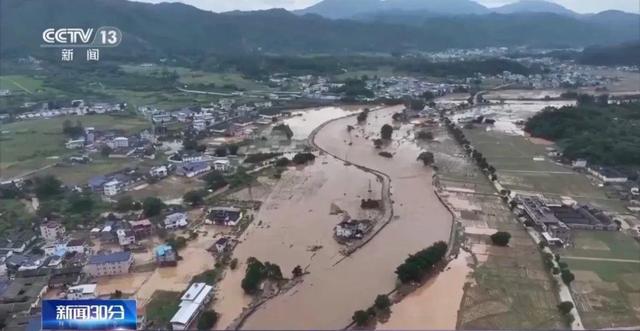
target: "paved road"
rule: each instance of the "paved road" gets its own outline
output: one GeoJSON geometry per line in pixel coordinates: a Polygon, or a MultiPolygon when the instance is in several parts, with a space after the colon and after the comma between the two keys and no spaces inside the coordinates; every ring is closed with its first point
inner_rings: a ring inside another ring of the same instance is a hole
{"type": "Polygon", "coordinates": [[[615,262],[632,263],[636,263],[640,264],[640,260],[623,259],[609,258],[604,258],[586,257],[566,256],[562,256],[563,259],[585,260],[596,261],[615,262]]]}

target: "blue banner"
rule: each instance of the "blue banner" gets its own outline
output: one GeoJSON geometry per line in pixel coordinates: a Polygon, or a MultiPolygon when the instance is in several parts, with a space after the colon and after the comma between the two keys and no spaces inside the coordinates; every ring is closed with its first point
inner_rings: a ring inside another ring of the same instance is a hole
{"type": "Polygon", "coordinates": [[[135,330],[137,321],[136,306],[136,300],[97,300],[44,300],[42,304],[42,329],[47,330],[112,330],[116,329],[121,330],[135,330]]]}

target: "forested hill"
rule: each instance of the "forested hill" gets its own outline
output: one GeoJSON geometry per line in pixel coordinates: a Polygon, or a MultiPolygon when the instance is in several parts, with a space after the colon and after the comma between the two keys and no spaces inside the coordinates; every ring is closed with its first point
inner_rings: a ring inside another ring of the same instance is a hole
{"type": "Polygon", "coordinates": [[[212,53],[264,52],[277,53],[335,53],[358,52],[393,52],[411,50],[439,50],[447,48],[462,48],[516,45],[570,47],[607,43],[618,43],[639,37],[629,28],[627,33],[620,33],[620,29],[610,30],[605,25],[558,15],[541,13],[505,15],[498,14],[438,17],[426,19],[423,24],[412,25],[358,22],[347,20],[332,20],[313,15],[298,16],[284,10],[274,10],[217,14],[178,3],[150,4],[121,0],[1,0],[0,7],[3,17],[0,23],[0,56],[20,56],[45,52],[40,47],[42,30],[51,27],[82,27],[117,26],[124,32],[124,40],[118,50],[121,56],[135,58],[212,53]]]}
{"type": "Polygon", "coordinates": [[[530,118],[526,124],[525,130],[535,137],[539,137],[558,142],[563,149],[564,155],[571,159],[583,158],[593,164],[608,165],[627,165],[640,166],[640,103],[627,104],[619,106],[613,105],[603,105],[605,101],[599,102],[590,101],[576,107],[548,108],[530,118]]]}

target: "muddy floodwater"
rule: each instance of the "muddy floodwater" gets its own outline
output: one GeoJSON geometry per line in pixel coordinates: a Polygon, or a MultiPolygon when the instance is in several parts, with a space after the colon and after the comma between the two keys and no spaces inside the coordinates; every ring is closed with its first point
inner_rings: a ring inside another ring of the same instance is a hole
{"type": "Polygon", "coordinates": [[[456,113],[451,119],[455,121],[462,120],[468,120],[480,116],[490,119],[496,119],[495,124],[487,128],[491,130],[495,130],[516,135],[524,135],[523,128],[515,123],[526,120],[540,111],[547,107],[552,107],[559,108],[565,106],[575,105],[575,101],[569,100],[541,101],[536,100],[528,101],[514,101],[508,100],[503,103],[478,106],[460,113],[456,113]]]}
{"type": "Polygon", "coordinates": [[[225,328],[249,301],[240,288],[246,258],[252,256],[279,264],[286,277],[294,267],[300,264],[308,273],[301,284],[262,305],[242,326],[246,329],[333,329],[342,328],[349,324],[354,311],[370,306],[377,295],[391,291],[396,285],[395,269],[408,255],[426,247],[439,240],[448,241],[451,227],[451,216],[433,193],[431,169],[416,161],[419,150],[414,143],[410,125],[403,126],[394,132],[393,142],[384,149],[394,154],[392,159],[383,158],[373,146],[372,139],[378,135],[382,124],[391,124],[391,115],[402,109],[397,107],[371,112],[367,125],[356,125],[355,117],[346,117],[329,122],[316,133],[315,143],[322,149],[347,161],[338,160],[322,152],[313,164],[301,169],[291,168],[283,176],[263,205],[255,220],[242,237],[242,243],[237,246],[233,256],[242,262],[237,271],[229,272],[218,286],[217,300],[213,307],[222,315],[217,327],[225,328]],[[389,224],[366,245],[344,260],[340,248],[333,238],[333,227],[340,221],[340,217],[329,213],[332,202],[356,218],[362,215],[359,206],[361,199],[369,197],[380,198],[382,186],[376,176],[348,163],[368,167],[386,174],[391,180],[391,198],[394,202],[394,216],[389,224]],[[355,125],[355,129],[348,133],[346,125],[355,125]]]}
{"type": "Polygon", "coordinates": [[[293,132],[293,139],[298,140],[303,140],[308,138],[312,131],[322,124],[330,120],[346,116],[354,112],[360,108],[355,106],[353,107],[324,107],[292,112],[293,117],[284,120],[285,124],[289,125],[293,132]]]}
{"type": "Polygon", "coordinates": [[[461,251],[459,256],[448,264],[446,269],[417,290],[410,294],[397,304],[393,305],[390,319],[386,323],[378,325],[377,330],[422,330],[429,329],[452,330],[456,328],[457,314],[464,292],[464,285],[471,270],[469,266],[471,255],[465,251],[461,251]]]}

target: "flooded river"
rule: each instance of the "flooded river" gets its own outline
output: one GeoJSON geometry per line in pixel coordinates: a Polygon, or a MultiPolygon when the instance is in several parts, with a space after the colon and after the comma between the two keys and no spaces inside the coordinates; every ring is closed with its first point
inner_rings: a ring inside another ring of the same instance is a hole
{"type": "MultiPolygon", "coordinates": [[[[256,219],[244,235],[233,255],[243,262],[251,256],[279,264],[286,277],[294,267],[299,264],[309,272],[302,284],[262,305],[242,326],[247,329],[305,329],[311,327],[322,329],[337,329],[348,325],[354,311],[370,306],[377,295],[391,291],[396,285],[395,269],[408,255],[428,246],[438,240],[448,240],[451,226],[451,217],[433,193],[431,170],[415,160],[419,151],[412,141],[409,125],[394,132],[394,141],[386,149],[395,155],[393,159],[381,158],[371,142],[383,124],[391,123],[391,115],[402,108],[395,107],[373,112],[369,116],[368,124],[356,127],[351,133],[347,132],[347,125],[355,125],[355,117],[350,117],[336,120],[324,126],[317,134],[315,141],[319,147],[351,163],[365,166],[385,173],[391,178],[391,191],[395,215],[390,224],[365,246],[341,262],[340,246],[332,239],[333,228],[340,220],[338,216],[329,214],[330,204],[334,203],[354,216],[358,216],[360,199],[380,195],[381,185],[373,175],[327,155],[320,156],[314,164],[302,169],[293,169],[283,174],[283,179],[276,187],[261,209],[256,219]]],[[[248,302],[239,285],[245,265],[239,265],[240,272],[230,272],[219,285],[217,301],[213,307],[222,315],[218,327],[225,328],[248,302]]]]}

